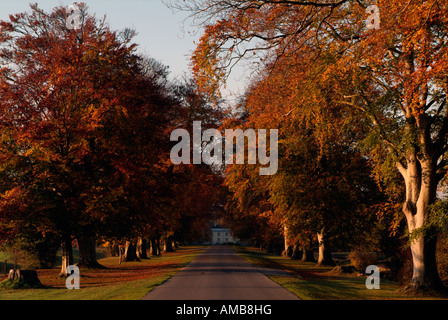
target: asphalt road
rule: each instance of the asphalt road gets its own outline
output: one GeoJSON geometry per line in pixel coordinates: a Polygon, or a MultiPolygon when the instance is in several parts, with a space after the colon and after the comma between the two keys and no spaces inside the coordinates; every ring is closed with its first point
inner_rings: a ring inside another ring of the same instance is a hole
{"type": "Polygon", "coordinates": [[[151,291],[142,300],[298,300],[299,298],[267,277],[266,274],[281,274],[288,275],[286,272],[257,268],[253,266],[234,252],[232,246],[210,246],[190,263],[169,280],[151,291]]]}

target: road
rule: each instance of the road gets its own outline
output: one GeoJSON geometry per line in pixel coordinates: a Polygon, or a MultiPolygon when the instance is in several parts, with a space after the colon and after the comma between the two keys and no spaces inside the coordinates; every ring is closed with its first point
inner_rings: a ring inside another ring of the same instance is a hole
{"type": "Polygon", "coordinates": [[[204,252],[200,254],[190,263],[169,280],[148,293],[142,300],[298,300],[299,298],[267,277],[265,273],[274,274],[281,274],[288,275],[286,272],[254,267],[243,258],[236,254],[231,246],[210,246],[204,252]]]}

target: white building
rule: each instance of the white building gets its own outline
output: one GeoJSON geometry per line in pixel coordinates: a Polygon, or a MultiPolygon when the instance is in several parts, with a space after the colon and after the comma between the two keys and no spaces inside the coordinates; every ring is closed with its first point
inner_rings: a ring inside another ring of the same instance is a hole
{"type": "Polygon", "coordinates": [[[237,242],[237,239],[233,238],[231,234],[230,229],[226,228],[211,228],[212,234],[212,244],[217,245],[215,244],[235,243],[237,242]]]}

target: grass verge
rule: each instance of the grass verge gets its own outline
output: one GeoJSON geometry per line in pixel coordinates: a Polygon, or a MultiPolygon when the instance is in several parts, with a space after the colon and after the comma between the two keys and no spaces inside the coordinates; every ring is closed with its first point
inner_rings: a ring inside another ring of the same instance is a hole
{"type": "Polygon", "coordinates": [[[80,282],[81,290],[68,290],[65,286],[65,279],[58,276],[60,268],[37,270],[39,278],[45,288],[35,289],[14,289],[6,288],[0,289],[0,300],[139,300],[151,290],[163,283],[175,274],[198,254],[203,251],[205,247],[182,247],[171,253],[165,253],[161,256],[153,257],[136,262],[118,263],[118,258],[114,257],[103,258],[97,261],[107,269],[80,269],[81,278],[80,282]]]}
{"type": "Polygon", "coordinates": [[[267,254],[257,248],[241,247],[235,246],[235,251],[255,266],[286,270],[291,273],[291,277],[273,275],[268,276],[273,280],[299,297],[304,300],[395,300],[430,299],[448,299],[437,296],[415,297],[404,294],[401,287],[396,283],[382,278],[380,278],[380,290],[373,289],[369,291],[366,287],[366,281],[367,275],[355,273],[351,274],[343,274],[333,271],[333,267],[322,267],[318,266],[313,262],[304,262],[287,258],[280,256],[267,254]]]}

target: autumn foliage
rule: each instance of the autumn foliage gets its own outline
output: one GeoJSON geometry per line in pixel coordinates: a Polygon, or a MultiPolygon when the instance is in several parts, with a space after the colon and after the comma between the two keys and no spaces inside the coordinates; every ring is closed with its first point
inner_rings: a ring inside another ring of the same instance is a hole
{"type": "Polygon", "coordinates": [[[105,21],[88,14],[85,6],[80,4],[83,19],[80,28],[67,27],[67,11],[61,6],[48,14],[33,4],[30,11],[13,15],[0,25],[0,241],[41,253],[42,247],[55,248],[63,244],[63,263],[71,263],[72,241],[76,239],[80,246],[83,264],[96,266],[92,249],[97,240],[126,247],[125,260],[139,257],[126,254],[148,239],[157,248],[160,238],[168,245],[174,240],[192,241],[206,236],[204,229],[212,212],[219,212],[237,236],[290,257],[314,261],[313,248],[319,264],[334,265],[332,250],[380,252],[392,260],[409,252],[409,262],[414,267],[406,289],[413,293],[444,289],[436,258],[437,239],[446,229],[446,189],[448,122],[446,98],[448,92],[447,5],[444,1],[377,1],[322,0],[310,1],[185,0],[172,2],[172,6],[192,12],[191,18],[203,28],[203,33],[191,58],[192,79],[178,84],[168,80],[166,67],[154,60],[137,54],[132,30],[117,32],[110,29],[105,21]],[[201,121],[205,129],[278,129],[279,172],[271,176],[259,176],[259,164],[239,164],[215,167],[204,164],[173,165],[169,158],[172,143],[168,137],[174,129],[192,127],[193,121],[201,121]],[[239,102],[224,110],[222,90],[235,67],[242,64],[250,69],[250,84],[239,102]],[[371,4],[376,6],[376,28],[370,28],[367,21],[371,4]]]}
{"type": "MultiPolygon", "coordinates": [[[[251,1],[192,0],[179,2],[173,5],[191,12],[192,21],[208,24],[192,58],[193,69],[200,85],[206,93],[223,88],[234,67],[242,61],[253,66],[256,75],[244,99],[247,118],[252,125],[279,128],[282,136],[283,163],[279,176],[261,184],[266,192],[274,190],[269,216],[276,217],[278,233],[290,216],[294,225],[301,225],[300,230],[317,230],[328,223],[337,228],[337,236],[330,235],[331,241],[345,234],[344,222],[351,221],[348,229],[358,235],[365,235],[369,209],[378,215],[380,228],[390,228],[395,235],[402,220],[406,221],[407,233],[411,235],[408,246],[412,252],[413,275],[408,287],[410,292],[444,289],[438,274],[435,254],[438,231],[442,230],[433,224],[431,216],[442,218],[445,214],[435,210],[445,199],[440,193],[446,173],[446,156],[448,113],[446,109],[447,79],[445,70],[447,66],[446,25],[448,14],[446,3],[438,1],[393,1],[373,3],[369,1],[251,1]],[[367,9],[376,5],[376,28],[368,27],[371,12],[367,9]],[[372,176],[376,181],[376,188],[372,183],[372,176]]],[[[238,179],[230,178],[229,182],[236,198],[241,194],[238,179]]],[[[256,193],[261,194],[257,185],[256,193]]]]}
{"type": "MultiPolygon", "coordinates": [[[[137,243],[138,238],[172,241],[193,241],[201,232],[215,198],[209,190],[216,179],[209,170],[190,167],[178,171],[169,160],[170,143],[169,132],[183,120],[182,116],[191,106],[186,102],[185,84],[170,83],[167,78],[167,68],[153,59],[138,55],[133,41],[134,31],[127,29],[121,32],[111,30],[105,20],[99,20],[88,13],[86,6],[81,4],[82,24],[78,29],[67,26],[66,7],[59,7],[48,13],[32,4],[30,12],[11,15],[9,21],[0,21],[0,160],[1,185],[0,190],[0,240],[5,244],[39,251],[36,245],[39,240],[55,250],[63,243],[63,268],[73,263],[72,241],[76,239],[81,253],[80,264],[96,267],[95,246],[99,240],[120,244],[137,243]],[[197,216],[184,208],[191,206],[193,198],[203,206],[195,206],[197,216]],[[190,220],[190,233],[183,232],[180,220],[190,220]]],[[[195,96],[194,88],[190,87],[190,96],[195,96]]],[[[196,109],[206,105],[198,103],[196,109]]]]}

